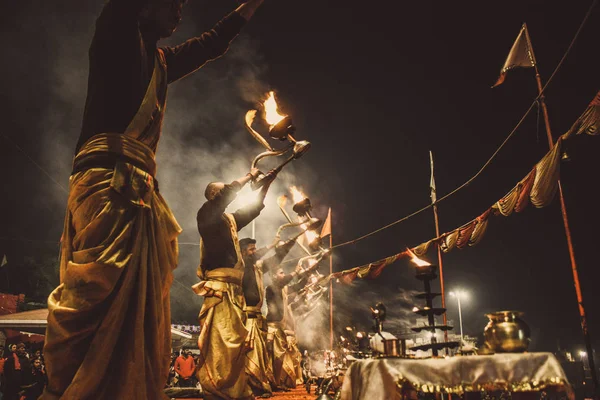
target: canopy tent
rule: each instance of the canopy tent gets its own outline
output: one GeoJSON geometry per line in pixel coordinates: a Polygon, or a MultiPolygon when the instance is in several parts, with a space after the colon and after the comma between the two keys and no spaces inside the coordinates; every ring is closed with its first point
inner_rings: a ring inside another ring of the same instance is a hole
{"type": "MultiPolygon", "coordinates": [[[[9,314],[5,315],[0,315],[0,329],[8,329],[17,330],[22,333],[44,335],[46,330],[48,314],[48,309],[37,309],[39,310],[34,310],[9,314]]],[[[171,331],[173,340],[178,340],[191,339],[192,335],[186,332],[171,327],[171,331]]]]}

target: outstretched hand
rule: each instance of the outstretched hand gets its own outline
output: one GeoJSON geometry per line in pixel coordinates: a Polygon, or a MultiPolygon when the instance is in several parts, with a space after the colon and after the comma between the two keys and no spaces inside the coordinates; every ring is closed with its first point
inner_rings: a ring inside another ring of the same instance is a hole
{"type": "Polygon", "coordinates": [[[249,175],[251,176],[252,180],[256,180],[261,173],[259,169],[257,168],[251,168],[250,172],[249,170],[249,175]]]}
{"type": "Polygon", "coordinates": [[[261,188],[261,194],[264,198],[270,186],[273,182],[277,176],[278,172],[280,171],[276,169],[272,169],[262,178],[263,184],[261,188]]]}

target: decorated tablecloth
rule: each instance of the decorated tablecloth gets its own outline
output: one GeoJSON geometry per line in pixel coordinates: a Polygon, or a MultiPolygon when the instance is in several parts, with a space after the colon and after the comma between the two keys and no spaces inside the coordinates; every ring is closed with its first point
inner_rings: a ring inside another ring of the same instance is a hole
{"type": "Polygon", "coordinates": [[[565,374],[558,361],[552,353],[509,353],[503,354],[472,356],[462,356],[434,359],[418,359],[386,358],[362,360],[354,362],[347,371],[343,382],[341,400],[388,400],[399,399],[409,391],[425,393],[451,393],[462,394],[466,392],[497,391],[523,392],[548,391],[559,393],[572,400],[574,396],[565,374]]]}

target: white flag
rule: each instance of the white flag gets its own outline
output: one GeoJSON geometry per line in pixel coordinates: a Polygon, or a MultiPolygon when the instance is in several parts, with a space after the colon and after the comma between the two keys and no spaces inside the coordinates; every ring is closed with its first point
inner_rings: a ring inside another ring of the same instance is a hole
{"type": "Polygon", "coordinates": [[[534,67],[536,63],[532,51],[526,24],[523,24],[521,29],[517,37],[501,70],[500,75],[496,83],[491,88],[495,87],[503,83],[508,71],[517,67],[534,67]]]}
{"type": "Polygon", "coordinates": [[[0,262],[0,267],[2,267],[7,264],[7,260],[6,255],[4,255],[1,264],[0,262]]]}
{"type": "Polygon", "coordinates": [[[436,192],[436,188],[434,176],[434,165],[432,153],[430,150],[430,165],[431,169],[430,188],[430,195],[432,202],[432,204],[436,203],[437,199],[436,192]]]}

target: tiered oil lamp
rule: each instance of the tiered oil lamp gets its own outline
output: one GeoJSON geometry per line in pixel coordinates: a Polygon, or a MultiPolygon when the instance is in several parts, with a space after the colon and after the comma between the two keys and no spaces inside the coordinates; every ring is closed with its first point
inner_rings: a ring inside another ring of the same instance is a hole
{"type": "Polygon", "coordinates": [[[441,293],[434,293],[431,289],[431,281],[437,278],[437,267],[419,258],[411,252],[411,261],[417,265],[416,274],[417,279],[423,281],[424,287],[424,291],[415,295],[415,298],[425,300],[425,304],[421,309],[417,306],[413,307],[413,312],[421,316],[426,316],[428,320],[427,325],[411,327],[413,331],[419,333],[425,331],[431,333],[431,343],[411,347],[411,350],[415,351],[419,350],[426,351],[431,350],[434,357],[437,357],[439,350],[457,348],[460,342],[437,342],[435,335],[436,331],[445,331],[452,330],[453,327],[446,325],[436,325],[435,317],[443,315],[446,311],[446,308],[437,307],[433,307],[433,299],[441,295],[441,293]]]}

